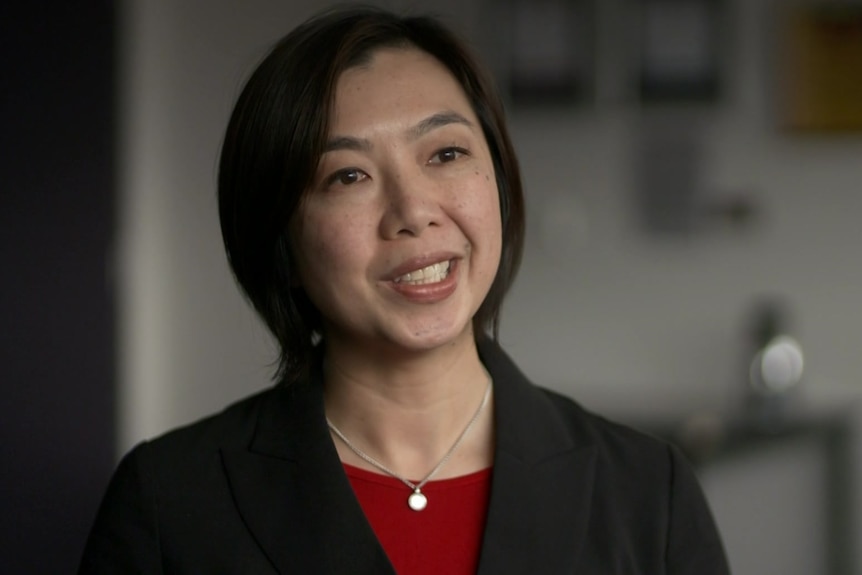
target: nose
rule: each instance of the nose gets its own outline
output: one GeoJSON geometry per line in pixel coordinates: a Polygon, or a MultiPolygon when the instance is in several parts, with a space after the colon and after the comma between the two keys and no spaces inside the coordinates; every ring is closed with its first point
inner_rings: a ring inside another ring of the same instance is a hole
{"type": "Polygon", "coordinates": [[[402,172],[393,174],[386,179],[384,186],[384,199],[386,205],[381,222],[381,233],[385,239],[396,239],[400,237],[419,237],[427,228],[438,226],[442,223],[443,211],[439,201],[439,194],[431,180],[417,172],[402,172]]]}

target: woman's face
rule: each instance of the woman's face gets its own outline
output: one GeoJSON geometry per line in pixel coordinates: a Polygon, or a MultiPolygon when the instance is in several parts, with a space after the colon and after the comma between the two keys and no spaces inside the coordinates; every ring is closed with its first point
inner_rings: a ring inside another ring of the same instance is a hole
{"type": "Polygon", "coordinates": [[[489,290],[500,262],[502,239],[499,199],[491,155],[478,121],[460,85],[436,59],[416,49],[391,49],[378,49],[368,64],[346,70],[338,80],[327,147],[322,157],[312,187],[291,224],[295,260],[303,288],[324,317],[324,334],[331,345],[370,346],[417,351],[473,340],[471,321],[489,290]]]}

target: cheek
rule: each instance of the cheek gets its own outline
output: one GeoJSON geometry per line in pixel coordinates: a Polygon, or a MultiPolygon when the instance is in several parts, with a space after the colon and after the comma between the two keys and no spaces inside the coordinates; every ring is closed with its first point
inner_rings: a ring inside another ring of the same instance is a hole
{"type": "Polygon", "coordinates": [[[351,217],[349,213],[331,214],[319,214],[309,213],[304,220],[303,233],[298,244],[299,258],[303,263],[304,275],[310,278],[330,277],[349,270],[364,261],[364,250],[368,242],[363,239],[368,234],[356,217],[351,217]]]}
{"type": "Polygon", "coordinates": [[[494,238],[493,249],[495,257],[499,265],[499,259],[502,252],[503,232],[500,197],[495,178],[485,175],[488,192],[486,197],[485,208],[485,216],[487,219],[486,228],[488,236],[494,238]]]}
{"type": "Polygon", "coordinates": [[[475,173],[470,190],[459,198],[458,205],[463,217],[462,221],[469,231],[471,241],[478,247],[490,266],[491,261],[499,262],[499,257],[502,250],[502,229],[499,194],[494,177],[486,172],[481,171],[475,173]]]}
{"type": "Polygon", "coordinates": [[[500,199],[499,194],[494,178],[486,174],[482,174],[480,180],[479,188],[474,196],[476,205],[473,208],[476,217],[482,219],[483,225],[488,233],[493,232],[498,236],[501,236],[502,232],[500,199]]]}
{"type": "Polygon", "coordinates": [[[495,212],[499,214],[499,195],[493,169],[488,167],[473,168],[466,178],[462,181],[460,186],[456,185],[452,191],[458,198],[459,204],[477,212],[486,213],[495,212]]]}

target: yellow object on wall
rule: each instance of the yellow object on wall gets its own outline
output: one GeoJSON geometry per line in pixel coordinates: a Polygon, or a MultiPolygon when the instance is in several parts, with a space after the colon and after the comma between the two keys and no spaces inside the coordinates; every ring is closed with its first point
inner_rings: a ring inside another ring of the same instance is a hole
{"type": "Polygon", "coordinates": [[[786,16],[782,32],[780,49],[781,65],[778,97],[784,126],[791,129],[819,131],[839,131],[862,130],[862,6],[845,4],[821,4],[792,9],[786,16]]]}

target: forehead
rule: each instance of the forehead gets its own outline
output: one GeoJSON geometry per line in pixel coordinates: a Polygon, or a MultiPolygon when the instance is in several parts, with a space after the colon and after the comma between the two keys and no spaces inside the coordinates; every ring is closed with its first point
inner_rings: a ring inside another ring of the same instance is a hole
{"type": "Polygon", "coordinates": [[[415,121],[424,115],[447,109],[462,114],[475,124],[476,120],[471,104],[462,87],[449,70],[433,56],[416,48],[383,48],[375,50],[362,64],[348,68],[340,76],[336,84],[329,132],[337,132],[380,121],[415,121]]]}

